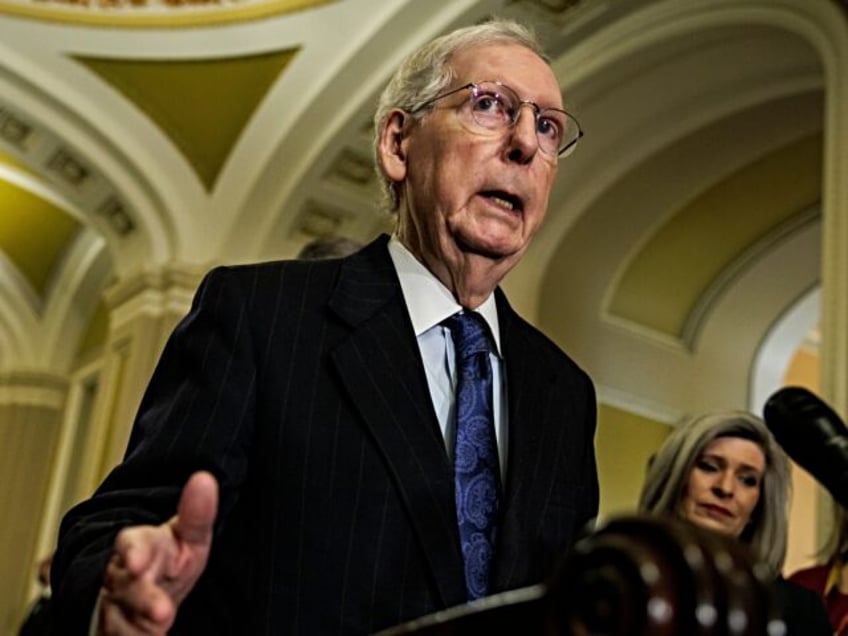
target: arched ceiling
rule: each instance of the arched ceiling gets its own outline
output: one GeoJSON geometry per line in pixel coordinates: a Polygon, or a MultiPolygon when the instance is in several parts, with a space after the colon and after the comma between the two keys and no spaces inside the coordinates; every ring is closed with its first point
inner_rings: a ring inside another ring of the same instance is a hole
{"type": "Polygon", "coordinates": [[[73,366],[75,356],[58,352],[58,333],[84,348],[104,327],[102,292],[112,281],[173,262],[197,265],[290,256],[312,236],[338,232],[364,241],[391,226],[376,210],[377,193],[370,155],[370,117],[377,94],[400,59],[420,43],[450,28],[499,13],[532,22],[546,41],[569,108],[576,112],[587,133],[577,152],[562,163],[546,225],[524,261],[505,284],[514,304],[588,368],[607,399],[643,403],[647,412],[671,417],[708,401],[693,388],[706,373],[743,386],[713,392],[732,403],[743,402],[757,348],[785,315],[819,280],[818,212],[821,194],[826,70],[805,22],[845,21],[846,9],[837,0],[633,0],[625,3],[590,0],[347,0],[324,1],[236,0],[211,4],[165,0],[0,0],[0,370],[73,366]],[[723,362],[740,367],[732,377],[711,370],[723,362]],[[763,283],[762,264],[774,263],[774,280],[763,283]]]}
{"type": "MultiPolygon", "coordinates": [[[[675,338],[684,339],[696,329],[689,326],[697,316],[697,310],[712,288],[721,281],[723,272],[732,269],[759,241],[817,204],[820,198],[822,145],[819,133],[771,151],[704,190],[665,219],[627,261],[619,279],[610,290],[606,311],[613,316],[675,338]]],[[[719,136],[722,130],[709,130],[707,137],[719,136]]],[[[728,128],[722,123],[717,128],[728,128]]]]}
{"type": "MultiPolygon", "coordinates": [[[[606,25],[558,61],[562,70],[577,69],[571,94],[581,96],[588,138],[560,181],[562,208],[552,208],[550,243],[534,255],[546,278],[538,289],[539,323],[560,342],[568,343],[598,383],[602,399],[672,421],[691,413],[732,405],[762,407],[751,403],[757,356],[772,330],[820,281],[820,205],[822,194],[826,67],[814,44],[802,34],[803,13],[767,16],[768,8],[786,10],[790,4],[726,2],[676,11],[682,4],[657,3],[629,19],[606,25]]],[[[805,335],[794,333],[796,349],[805,335]]]]}

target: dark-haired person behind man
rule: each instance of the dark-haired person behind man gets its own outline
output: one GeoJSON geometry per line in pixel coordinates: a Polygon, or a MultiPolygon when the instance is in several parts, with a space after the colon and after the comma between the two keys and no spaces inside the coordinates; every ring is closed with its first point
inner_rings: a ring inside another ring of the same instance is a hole
{"type": "Polygon", "coordinates": [[[306,243],[300,250],[297,255],[297,259],[314,259],[337,258],[349,255],[362,248],[363,246],[360,242],[346,237],[334,236],[323,236],[314,239],[306,243]]]}
{"type": "Polygon", "coordinates": [[[67,633],[81,633],[92,619],[102,634],[332,634],[363,634],[478,597],[540,581],[549,573],[557,556],[597,514],[598,490],[593,443],[596,407],[592,381],[562,351],[512,310],[497,285],[524,253],[543,220],[558,163],[579,139],[580,127],[563,109],[558,82],[532,35],[516,24],[497,21],[463,29],[430,43],[407,59],[384,91],[375,118],[375,152],[389,204],[399,217],[395,236],[383,236],[348,258],[217,268],[204,279],[189,313],[170,338],[140,407],[125,458],[92,497],[64,518],[54,569],[55,600],[67,633]],[[487,379],[485,424],[476,429],[497,455],[469,449],[467,401],[455,405],[459,357],[472,343],[484,347],[476,369],[487,379]],[[485,472],[485,488],[466,483],[471,464],[485,472]],[[461,325],[474,325],[472,340],[459,340],[461,325]],[[444,322],[459,312],[477,315],[444,322]]]}

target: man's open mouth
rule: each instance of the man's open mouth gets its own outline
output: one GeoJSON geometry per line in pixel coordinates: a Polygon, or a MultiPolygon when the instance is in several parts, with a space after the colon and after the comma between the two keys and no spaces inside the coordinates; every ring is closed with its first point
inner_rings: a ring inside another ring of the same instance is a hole
{"type": "Polygon", "coordinates": [[[508,192],[493,190],[495,191],[486,191],[481,194],[500,207],[506,210],[519,212],[523,211],[523,203],[519,197],[508,192]]]}

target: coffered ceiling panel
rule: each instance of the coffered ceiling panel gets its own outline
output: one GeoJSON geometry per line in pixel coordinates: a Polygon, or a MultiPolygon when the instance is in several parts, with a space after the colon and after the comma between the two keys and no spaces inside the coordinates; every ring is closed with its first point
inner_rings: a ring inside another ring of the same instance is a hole
{"type": "Polygon", "coordinates": [[[0,180],[0,199],[3,207],[0,216],[0,248],[12,264],[23,276],[39,296],[43,296],[54,272],[66,248],[80,228],[80,223],[67,212],[34,193],[7,181],[0,180]]]}
{"type": "Polygon", "coordinates": [[[207,190],[211,190],[220,170],[256,108],[272,85],[297,53],[296,49],[248,56],[219,59],[155,61],[140,61],[85,57],[76,58],[122,93],[150,118],[175,144],[190,163],[207,190]]]}

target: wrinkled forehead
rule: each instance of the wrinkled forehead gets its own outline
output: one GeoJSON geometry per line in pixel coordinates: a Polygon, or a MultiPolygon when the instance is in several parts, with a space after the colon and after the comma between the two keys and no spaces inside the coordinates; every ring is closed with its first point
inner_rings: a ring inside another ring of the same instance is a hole
{"type": "Polygon", "coordinates": [[[544,107],[562,108],[562,98],[559,85],[553,71],[547,62],[532,50],[520,44],[508,42],[473,45],[461,48],[453,53],[449,59],[449,63],[456,79],[457,84],[490,80],[502,82],[514,90],[522,100],[532,101],[544,107]]]}

